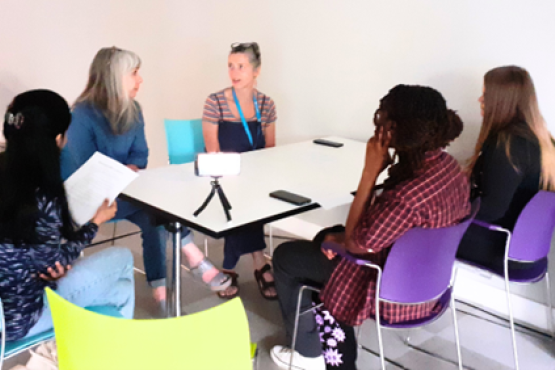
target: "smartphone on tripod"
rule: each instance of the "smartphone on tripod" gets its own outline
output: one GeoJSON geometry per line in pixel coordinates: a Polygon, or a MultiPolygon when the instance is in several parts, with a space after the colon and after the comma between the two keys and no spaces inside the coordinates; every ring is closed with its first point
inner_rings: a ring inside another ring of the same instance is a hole
{"type": "Polygon", "coordinates": [[[232,207],[224,192],[218,179],[223,176],[239,175],[240,171],[240,157],[239,153],[198,153],[194,163],[195,176],[212,177],[210,192],[206,199],[201,205],[193,214],[196,218],[205,209],[215,195],[217,195],[225,213],[227,220],[231,221],[231,215],[230,211],[232,207]]]}
{"type": "Polygon", "coordinates": [[[194,162],[195,174],[196,176],[211,177],[217,177],[239,175],[241,167],[241,158],[239,153],[198,153],[194,162]]]}

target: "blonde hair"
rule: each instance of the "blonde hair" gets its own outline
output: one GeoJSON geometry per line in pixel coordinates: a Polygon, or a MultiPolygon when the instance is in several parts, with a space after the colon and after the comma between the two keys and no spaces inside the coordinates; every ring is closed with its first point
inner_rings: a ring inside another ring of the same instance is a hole
{"type": "Polygon", "coordinates": [[[141,62],[140,58],[133,52],[120,49],[115,47],[100,49],[95,56],[90,66],[88,83],[85,89],[77,99],[75,104],[86,102],[91,104],[101,110],[109,122],[113,133],[117,135],[127,132],[137,122],[139,115],[140,107],[128,94],[123,87],[123,77],[136,69],[140,68],[141,62]]]}
{"type": "Polygon", "coordinates": [[[540,112],[533,82],[529,74],[525,69],[515,66],[505,66],[490,70],[484,77],[484,114],[483,121],[474,153],[469,162],[469,169],[473,168],[485,142],[490,137],[497,136],[497,145],[504,144],[507,157],[511,162],[510,149],[511,137],[515,135],[538,140],[541,152],[541,189],[555,191],[555,148],[553,139],[540,112]]]}

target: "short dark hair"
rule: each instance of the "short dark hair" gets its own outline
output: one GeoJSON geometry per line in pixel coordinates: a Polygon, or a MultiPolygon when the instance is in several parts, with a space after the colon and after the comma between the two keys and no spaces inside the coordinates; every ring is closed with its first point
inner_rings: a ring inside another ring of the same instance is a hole
{"type": "Polygon", "coordinates": [[[230,54],[244,53],[248,55],[249,61],[254,68],[258,68],[261,64],[261,55],[259,45],[255,42],[251,42],[247,43],[235,43],[231,45],[231,49],[230,54]]]}

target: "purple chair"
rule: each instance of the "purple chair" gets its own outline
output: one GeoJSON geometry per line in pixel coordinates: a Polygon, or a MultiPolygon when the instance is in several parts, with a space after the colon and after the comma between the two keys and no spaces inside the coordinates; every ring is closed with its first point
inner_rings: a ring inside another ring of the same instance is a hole
{"type": "Polygon", "coordinates": [[[532,198],[522,211],[518,218],[513,231],[475,219],[473,223],[490,230],[507,234],[503,269],[495,270],[464,260],[459,261],[487,271],[504,278],[512,339],[515,368],[519,370],[514,322],[509,287],[509,282],[527,283],[529,284],[538,282],[545,278],[548,313],[547,318],[552,337],[554,336],[554,332],[552,316],[552,307],[548,269],[548,255],[555,226],[555,192],[540,191],[532,198]],[[511,269],[508,261],[515,261],[528,263],[529,267],[525,269],[511,269]]]}
{"type": "MultiPolygon", "coordinates": [[[[458,224],[450,227],[430,229],[420,228],[413,228],[400,237],[392,247],[382,272],[381,267],[338,249],[335,243],[323,243],[323,248],[334,251],[353,263],[377,270],[376,293],[376,314],[374,318],[376,322],[381,365],[383,370],[385,370],[385,359],[384,355],[381,328],[404,329],[423,326],[437,320],[451,304],[454,308],[454,299],[452,293],[455,257],[460,241],[473,219],[479,208],[479,199],[472,204],[472,211],[470,215],[458,224]],[[410,305],[424,303],[438,299],[442,306],[441,311],[427,318],[391,324],[382,320],[380,315],[378,302],[382,301],[410,305]]],[[[293,350],[295,346],[296,336],[299,316],[307,312],[300,312],[300,302],[304,290],[319,291],[313,287],[303,286],[299,292],[292,345],[293,350]]],[[[459,369],[463,370],[461,358],[458,330],[455,309],[452,309],[458,358],[459,369]]]]}

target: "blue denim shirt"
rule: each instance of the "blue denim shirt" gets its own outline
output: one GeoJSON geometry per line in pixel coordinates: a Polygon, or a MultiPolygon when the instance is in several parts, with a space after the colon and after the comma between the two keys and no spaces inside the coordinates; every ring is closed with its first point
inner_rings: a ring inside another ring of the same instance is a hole
{"type": "Polygon", "coordinates": [[[88,103],[78,103],[72,111],[72,121],[67,133],[68,142],[61,154],[61,167],[62,177],[66,179],[81,166],[97,151],[125,165],[135,165],[141,169],[145,168],[147,164],[148,152],[144,129],[144,119],[140,110],[138,120],[129,131],[119,135],[113,134],[108,120],[100,110],[88,103]]]}

